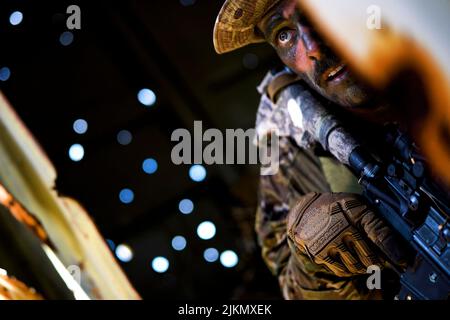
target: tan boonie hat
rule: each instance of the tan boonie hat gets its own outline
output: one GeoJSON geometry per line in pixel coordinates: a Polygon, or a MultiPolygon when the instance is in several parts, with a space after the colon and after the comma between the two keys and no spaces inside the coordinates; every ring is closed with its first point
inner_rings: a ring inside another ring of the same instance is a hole
{"type": "Polygon", "coordinates": [[[263,35],[256,32],[256,25],[267,12],[276,4],[282,0],[226,0],[217,18],[214,29],[213,41],[216,52],[220,54],[228,52],[252,43],[264,42],[263,35]]]}

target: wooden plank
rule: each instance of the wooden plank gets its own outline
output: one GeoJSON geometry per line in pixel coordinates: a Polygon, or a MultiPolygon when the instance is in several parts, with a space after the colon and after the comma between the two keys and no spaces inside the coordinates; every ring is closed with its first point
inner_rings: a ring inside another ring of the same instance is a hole
{"type": "MultiPolygon", "coordinates": [[[[4,96],[0,92],[0,182],[6,191],[29,213],[30,217],[35,217],[41,224],[55,248],[55,253],[66,267],[75,265],[81,269],[81,286],[91,299],[140,299],[138,295],[115,260],[107,245],[99,233],[95,225],[87,213],[75,200],[59,196],[54,184],[57,174],[53,166],[48,158],[14,111],[4,96]]],[[[33,221],[28,218],[23,221],[33,221]]]]}

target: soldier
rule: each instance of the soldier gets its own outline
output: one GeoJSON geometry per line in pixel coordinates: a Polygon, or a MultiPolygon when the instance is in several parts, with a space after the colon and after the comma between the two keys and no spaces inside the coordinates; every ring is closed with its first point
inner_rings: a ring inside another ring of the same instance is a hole
{"type": "Polygon", "coordinates": [[[301,136],[295,122],[295,110],[279,104],[280,98],[294,82],[310,92],[318,93],[329,104],[370,119],[377,117],[385,110],[373,96],[369,89],[357,81],[344,64],[319,37],[303,15],[297,9],[297,0],[226,0],[219,14],[214,29],[214,47],[219,54],[231,51],[252,43],[267,41],[276,51],[281,60],[287,68],[269,72],[258,89],[262,96],[257,116],[256,129],[259,134],[268,134],[271,128],[277,128],[280,136],[280,168],[277,174],[269,176],[260,175],[259,202],[255,225],[262,252],[263,258],[271,271],[277,277],[285,299],[370,299],[391,298],[395,288],[389,284],[387,290],[369,290],[366,284],[367,268],[373,265],[379,265],[385,274],[389,275],[390,265],[404,266],[405,261],[393,232],[377,216],[359,195],[360,189],[349,170],[301,136]]]}

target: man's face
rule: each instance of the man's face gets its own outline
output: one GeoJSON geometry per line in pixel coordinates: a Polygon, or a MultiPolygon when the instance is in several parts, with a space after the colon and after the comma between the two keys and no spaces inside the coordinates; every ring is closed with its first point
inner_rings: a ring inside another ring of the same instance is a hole
{"type": "Polygon", "coordinates": [[[268,12],[258,25],[269,43],[274,47],[284,64],[298,74],[318,92],[328,99],[344,107],[356,107],[368,101],[368,90],[356,81],[349,72],[344,62],[340,60],[318,36],[302,14],[298,12],[296,0],[283,0],[268,12]]]}

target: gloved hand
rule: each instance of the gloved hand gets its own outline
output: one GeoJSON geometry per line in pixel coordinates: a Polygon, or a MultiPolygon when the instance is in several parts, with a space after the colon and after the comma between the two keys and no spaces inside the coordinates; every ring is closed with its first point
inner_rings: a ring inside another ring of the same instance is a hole
{"type": "Polygon", "coordinates": [[[303,253],[309,255],[314,262],[325,266],[337,276],[346,277],[358,274],[365,274],[367,269],[371,265],[381,265],[378,252],[374,248],[373,243],[396,265],[401,266],[405,264],[405,259],[398,241],[391,230],[363,201],[359,195],[344,193],[310,193],[303,197],[290,212],[288,218],[288,235],[295,247],[303,253]]]}

